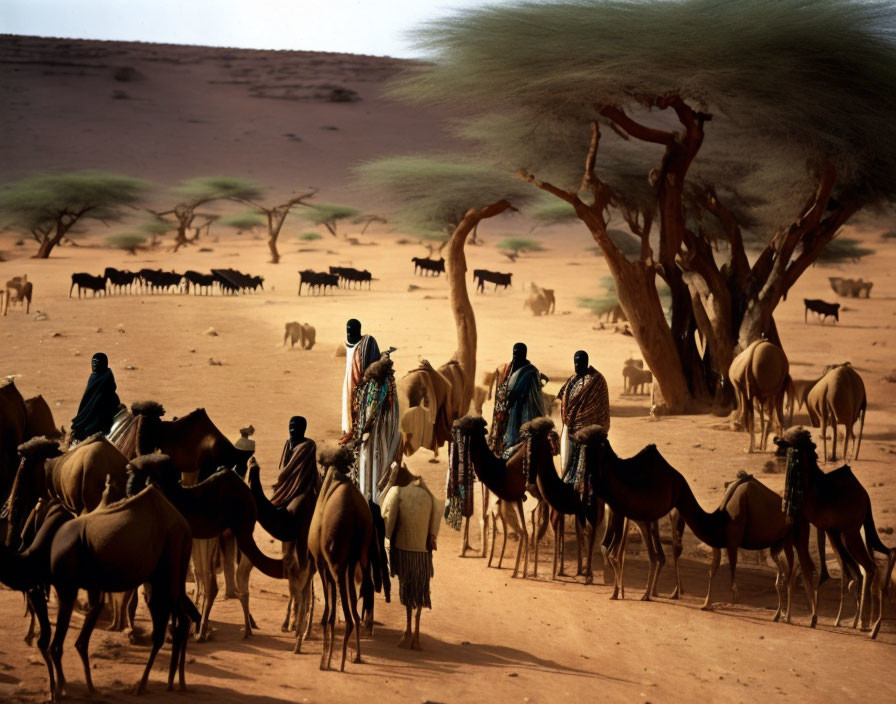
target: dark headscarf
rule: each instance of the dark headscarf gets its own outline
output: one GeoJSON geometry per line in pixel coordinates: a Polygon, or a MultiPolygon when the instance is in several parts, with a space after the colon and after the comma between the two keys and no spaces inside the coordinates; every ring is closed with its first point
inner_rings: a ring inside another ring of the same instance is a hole
{"type": "Polygon", "coordinates": [[[120,400],[116,393],[116,384],[113,373],[108,367],[108,357],[103,353],[96,353],[91,360],[92,371],[82,397],[76,417],[72,419],[72,434],[74,439],[82,440],[97,432],[108,433],[120,404],[120,400]]]}

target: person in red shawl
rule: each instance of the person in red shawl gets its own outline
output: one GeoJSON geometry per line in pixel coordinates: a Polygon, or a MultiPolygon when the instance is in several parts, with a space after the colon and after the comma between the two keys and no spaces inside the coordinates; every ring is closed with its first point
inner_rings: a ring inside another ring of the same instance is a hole
{"type": "Polygon", "coordinates": [[[580,487],[582,468],[578,446],[572,439],[573,434],[590,425],[598,425],[609,431],[610,423],[608,392],[607,384],[602,374],[589,364],[589,358],[586,351],[580,350],[574,354],[574,374],[564,383],[558,394],[561,405],[561,416],[563,425],[561,435],[561,463],[564,481],[580,487]]]}
{"type": "Polygon", "coordinates": [[[307,422],[303,416],[293,416],[289,422],[289,436],[284,446],[279,467],[280,471],[276,482],[273,487],[271,502],[274,506],[285,506],[296,497],[312,489],[318,489],[321,481],[316,462],[317,449],[315,441],[305,437],[307,422]]]}

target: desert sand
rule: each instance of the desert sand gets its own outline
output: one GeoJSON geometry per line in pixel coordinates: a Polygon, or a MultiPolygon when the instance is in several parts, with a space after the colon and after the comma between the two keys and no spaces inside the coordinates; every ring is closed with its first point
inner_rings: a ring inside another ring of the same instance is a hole
{"type": "MultiPolygon", "coordinates": [[[[347,664],[345,674],[319,672],[320,625],[300,656],[291,654],[293,637],[279,631],[287,599],[286,585],[253,572],[251,603],[259,628],[250,640],[241,640],[239,603],[219,600],[211,613],[215,632],[210,642],[188,644],[187,701],[317,702],[375,697],[383,701],[551,701],[601,697],[614,701],[891,700],[896,692],[896,606],[891,599],[878,641],[853,628],[832,628],[839,595],[838,579],[822,586],[819,625],[810,630],[803,590],[794,590],[794,624],[774,624],[774,570],[745,557],[739,565],[740,602],[731,605],[725,564],[716,580],[716,610],[702,612],[710,554],[688,531],[682,568],[685,594],[680,601],[641,602],[647,570],[643,552],[627,560],[625,601],[610,602],[597,565],[595,585],[570,578],[550,582],[551,537],[543,541],[538,579],[512,580],[509,567],[489,570],[481,558],[459,558],[461,536],[443,525],[435,558],[432,611],[422,615],[422,653],[396,648],[404,622],[403,606],[378,602],[376,634],[362,640],[363,664],[347,664]]],[[[264,484],[271,485],[291,414],[307,415],[309,435],[321,444],[338,438],[343,361],[334,356],[348,317],[358,317],[383,348],[393,344],[398,377],[424,357],[437,365],[451,357],[456,342],[444,278],[415,278],[410,257],[425,255],[424,247],[389,224],[343,230],[362,244],[329,236],[304,244],[293,236],[314,228],[293,217],[281,236],[281,264],[271,265],[263,236],[214,228],[196,244],[172,254],[169,244],[131,256],[104,246],[105,237],[125,226],[92,223],[44,262],[30,259],[37,245],[11,232],[0,233],[0,281],[25,272],[36,287],[31,316],[14,309],[0,321],[1,376],[12,375],[24,397],[43,394],[60,425],[70,426],[96,350],[107,352],[122,401],[159,400],[172,418],[202,407],[230,439],[251,422],[264,484]],[[71,272],[101,273],[105,266],[201,270],[230,266],[265,277],[264,292],[240,296],[128,295],[79,299],[68,297],[71,272]],[[296,296],[297,270],[330,265],[366,267],[375,277],[371,290],[340,290],[328,296],[296,296]],[[283,325],[295,319],[317,328],[317,345],[309,352],[282,346],[283,325]]],[[[352,188],[350,168],[360,159],[448,147],[443,117],[409,109],[380,96],[384,81],[401,62],[345,55],[237,51],[3,37],[0,41],[0,156],[4,180],[46,167],[111,169],[172,186],[184,178],[221,173],[256,178],[281,196],[308,185],[321,187],[320,199],[386,210],[352,188]],[[341,103],[319,97],[321,84],[357,90],[360,101],[341,103]],[[145,79],[122,84],[111,75],[118,66],[133,66],[145,79]]],[[[608,380],[612,411],[611,443],[622,457],[652,442],[685,475],[704,509],[717,506],[725,483],[744,468],[780,492],[784,474],[764,472],[772,452],[747,453],[747,434],[718,429],[725,419],[709,415],[649,418],[649,397],[622,396],[622,361],[640,354],[632,338],[599,328],[598,319],[578,304],[578,297],[595,295],[606,270],[583,227],[556,227],[535,232],[546,249],[509,263],[493,245],[505,236],[528,233],[529,222],[506,216],[481,227],[482,245],[467,247],[468,267],[514,271],[514,286],[506,292],[471,294],[479,331],[478,374],[508,360],[515,340],[527,342],[530,360],[550,377],[553,390],[572,372],[573,351],[583,347],[608,380]],[[557,290],[557,314],[535,319],[521,305],[530,281],[557,290]]],[[[896,401],[892,382],[896,315],[896,253],[879,237],[888,224],[869,221],[846,232],[878,252],[856,264],[810,268],[775,314],[794,378],[815,378],[826,363],[850,361],[864,378],[869,402],[860,460],[850,464],[868,491],[884,543],[893,544],[896,521],[896,401]],[[870,299],[842,299],[840,324],[803,323],[803,297],[836,300],[827,276],[863,277],[876,283],[870,299]]],[[[41,701],[47,674],[38,653],[21,642],[27,627],[21,595],[4,589],[0,591],[0,700],[41,701]]],[[[130,645],[122,634],[105,632],[102,620],[90,643],[98,701],[126,701],[145,661],[147,642],[130,645]]],[[[421,450],[407,462],[437,492],[444,492],[446,463],[421,450]]],[[[70,633],[64,659],[71,701],[86,698],[83,673],[70,633]]],[[[144,701],[164,701],[168,646],[159,654],[144,701]]],[[[258,527],[255,538],[269,555],[279,555],[280,547],[258,527]]],[[[660,575],[660,592],[672,590],[671,569],[660,575]]],[[[137,625],[148,629],[147,613],[141,604],[137,625]]],[[[164,188],[153,197],[163,206],[164,188]]]]}

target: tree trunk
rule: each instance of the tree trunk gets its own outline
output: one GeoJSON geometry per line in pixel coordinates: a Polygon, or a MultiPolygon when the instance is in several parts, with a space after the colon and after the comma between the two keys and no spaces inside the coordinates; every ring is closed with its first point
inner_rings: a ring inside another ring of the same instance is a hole
{"type": "Polygon", "coordinates": [[[277,247],[277,235],[271,235],[268,240],[268,244],[271,255],[271,263],[277,264],[280,260],[280,256],[277,247]]]}
{"type": "Polygon", "coordinates": [[[511,206],[509,202],[502,200],[477,210],[472,209],[468,211],[453,233],[448,243],[446,262],[446,273],[449,289],[449,303],[455,320],[457,336],[457,345],[456,358],[464,373],[465,383],[461,406],[465,414],[472,401],[475,384],[477,340],[477,332],[474,312],[467,292],[466,274],[467,270],[464,250],[464,246],[468,235],[482,219],[496,216],[511,206]]]}
{"type": "Polygon", "coordinates": [[[41,242],[38,252],[31,258],[42,259],[47,259],[58,241],[55,237],[45,237],[41,242]]]}

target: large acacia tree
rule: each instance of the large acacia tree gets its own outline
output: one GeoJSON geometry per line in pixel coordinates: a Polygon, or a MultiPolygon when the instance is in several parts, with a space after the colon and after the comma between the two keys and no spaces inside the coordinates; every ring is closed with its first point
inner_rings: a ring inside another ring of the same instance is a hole
{"type": "Polygon", "coordinates": [[[524,184],[508,175],[487,167],[445,159],[409,156],[389,158],[367,163],[356,169],[362,184],[397,204],[393,219],[402,227],[427,232],[451,231],[446,250],[446,272],[449,289],[449,303],[455,320],[457,335],[457,359],[466,376],[462,408],[469,408],[475,384],[477,337],[475,317],[466,286],[466,262],[464,247],[468,236],[482,221],[499,215],[531,201],[535,192],[524,184]]]}
{"type": "Polygon", "coordinates": [[[31,175],[0,188],[0,224],[31,234],[40,247],[33,258],[48,258],[53,249],[71,232],[76,223],[91,219],[107,222],[119,219],[128,207],[136,207],[148,188],[148,183],[126,176],[98,171],[74,171],[70,172],[45,172],[31,175]]]}
{"type": "Polygon", "coordinates": [[[658,0],[590,2],[524,3],[458,12],[421,28],[419,45],[432,60],[404,78],[397,92],[421,104],[445,106],[464,115],[462,134],[476,140],[476,152],[572,207],[605,256],[635,337],[673,412],[687,411],[710,399],[738,351],[763,334],[777,340],[773,310],[856,211],[891,201],[896,193],[896,34],[896,8],[890,3],[867,0],[658,0]],[[607,233],[611,217],[624,221],[642,243],[637,256],[626,256],[607,233]],[[667,322],[656,288],[658,276],[668,284],[672,301],[671,322],[667,322]]]}

